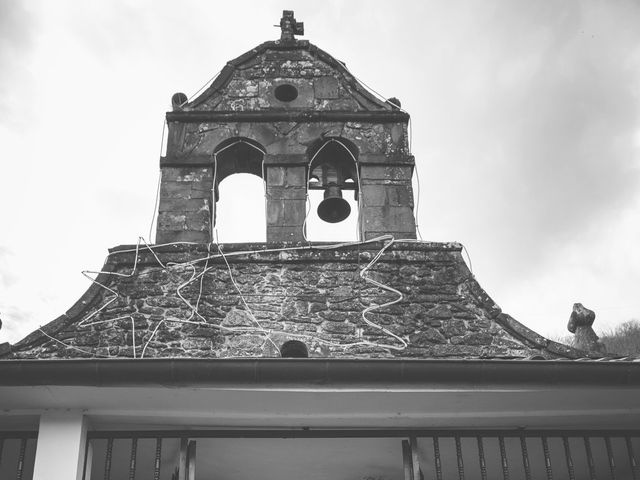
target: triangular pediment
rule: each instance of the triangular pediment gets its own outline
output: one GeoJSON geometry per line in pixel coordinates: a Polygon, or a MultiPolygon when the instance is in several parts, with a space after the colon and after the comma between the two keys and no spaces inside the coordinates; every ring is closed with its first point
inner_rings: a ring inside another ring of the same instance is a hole
{"type": "Polygon", "coordinates": [[[393,106],[370,93],[349,71],[344,64],[309,42],[296,40],[289,42],[270,41],[262,44],[228,63],[208,88],[194,100],[181,106],[182,111],[216,111],[255,112],[312,110],[317,111],[373,112],[394,110],[393,106]]]}

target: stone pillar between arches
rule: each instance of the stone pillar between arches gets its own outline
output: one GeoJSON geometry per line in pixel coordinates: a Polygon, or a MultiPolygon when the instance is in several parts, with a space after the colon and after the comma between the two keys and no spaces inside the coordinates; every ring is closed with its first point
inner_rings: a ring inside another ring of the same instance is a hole
{"type": "Polygon", "coordinates": [[[303,228],[306,209],[306,165],[271,165],[265,164],[267,183],[267,243],[295,243],[304,241],[303,228]]]}

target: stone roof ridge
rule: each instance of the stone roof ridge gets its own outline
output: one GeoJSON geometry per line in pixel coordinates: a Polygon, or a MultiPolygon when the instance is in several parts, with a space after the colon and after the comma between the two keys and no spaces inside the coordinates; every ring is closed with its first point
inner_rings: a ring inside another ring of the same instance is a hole
{"type": "Polygon", "coordinates": [[[344,82],[356,92],[375,106],[375,110],[388,111],[396,109],[393,105],[375,95],[356,78],[348,69],[345,63],[337,59],[330,54],[306,40],[295,39],[286,41],[278,40],[266,41],[232,60],[228,61],[209,86],[194,99],[181,107],[183,111],[199,110],[206,101],[217,94],[221,94],[231,81],[237,71],[250,64],[261,55],[269,50],[284,52],[293,52],[303,50],[308,52],[317,59],[325,63],[334,70],[338,77],[341,77],[344,82]]]}

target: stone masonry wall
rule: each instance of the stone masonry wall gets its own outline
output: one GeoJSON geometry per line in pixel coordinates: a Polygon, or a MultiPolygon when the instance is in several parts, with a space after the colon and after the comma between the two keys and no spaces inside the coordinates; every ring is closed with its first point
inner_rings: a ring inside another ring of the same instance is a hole
{"type": "Polygon", "coordinates": [[[120,247],[112,251],[103,273],[97,281],[116,292],[94,285],[77,304],[82,306],[42,328],[45,333],[37,331],[11,348],[10,358],[139,357],[278,357],[281,344],[288,340],[299,340],[306,344],[312,357],[416,358],[521,358],[537,355],[552,358],[571,355],[556,344],[536,335],[501,312],[472,277],[461,257],[459,244],[401,243],[393,245],[366,275],[403,293],[403,299],[398,303],[369,313],[366,318],[402,339],[407,346],[386,332],[363,321],[361,312],[368,307],[395,299],[397,295],[365,282],[359,274],[383,246],[381,242],[344,248],[287,250],[243,254],[239,251],[265,249],[264,245],[235,244],[225,247],[229,269],[215,247],[178,245],[156,248],[153,253],[142,248],[135,273],[131,274],[135,258],[131,248],[120,247]]]}

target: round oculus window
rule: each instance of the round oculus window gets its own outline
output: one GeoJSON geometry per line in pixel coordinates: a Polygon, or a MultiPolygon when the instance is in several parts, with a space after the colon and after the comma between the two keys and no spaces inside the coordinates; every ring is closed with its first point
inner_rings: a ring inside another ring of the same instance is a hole
{"type": "Polygon", "coordinates": [[[276,87],[274,93],[277,99],[283,102],[290,102],[296,99],[298,95],[298,91],[296,87],[292,85],[288,84],[284,84],[276,87]]]}

